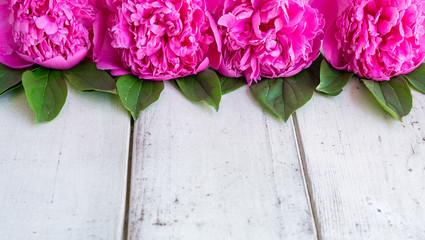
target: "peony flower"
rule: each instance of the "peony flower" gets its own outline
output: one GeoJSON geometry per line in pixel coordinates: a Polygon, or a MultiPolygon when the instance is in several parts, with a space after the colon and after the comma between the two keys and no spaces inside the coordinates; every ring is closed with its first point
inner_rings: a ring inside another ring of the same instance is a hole
{"type": "Polygon", "coordinates": [[[0,62],[14,68],[24,68],[34,64],[38,64],[45,67],[57,69],[68,69],[73,67],[86,57],[91,55],[91,48],[93,45],[94,33],[100,26],[101,22],[95,20],[101,13],[97,11],[94,0],[91,1],[87,0],[0,0],[0,62]]]}
{"type": "Polygon", "coordinates": [[[223,46],[222,50],[223,60],[218,70],[222,74],[229,77],[239,77],[244,76],[249,84],[264,77],[268,78],[285,77],[293,76],[309,66],[319,56],[324,24],[321,14],[304,1],[295,0],[223,0],[217,6],[216,1],[209,0],[209,7],[218,23],[218,28],[223,40],[223,46]]]}
{"type": "Polygon", "coordinates": [[[340,1],[345,3],[346,7],[340,10],[341,12],[335,21],[331,23],[329,28],[326,32],[323,44],[323,49],[325,57],[336,69],[354,72],[362,78],[370,79],[378,81],[387,80],[394,76],[409,73],[422,63],[425,57],[425,2],[421,0],[406,0],[402,1],[388,0],[361,0],[349,1],[340,1]]]}
{"type": "Polygon", "coordinates": [[[167,80],[198,73],[210,65],[215,68],[219,66],[221,59],[220,51],[221,47],[220,39],[217,39],[218,33],[216,26],[210,15],[206,10],[205,0],[110,0],[106,2],[111,12],[108,19],[108,30],[104,37],[102,47],[95,55],[98,68],[111,70],[111,74],[118,76],[131,73],[143,79],[160,80],[167,80]]]}

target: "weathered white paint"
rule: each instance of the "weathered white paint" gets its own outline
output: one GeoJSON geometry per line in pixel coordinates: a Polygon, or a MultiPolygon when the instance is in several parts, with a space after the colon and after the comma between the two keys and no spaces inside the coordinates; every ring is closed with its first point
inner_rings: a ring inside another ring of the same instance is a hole
{"type": "Polygon", "coordinates": [[[326,240],[385,239],[425,239],[425,96],[413,90],[414,100],[412,113],[401,122],[393,119],[383,111],[359,81],[352,81],[340,96],[333,98],[316,95],[311,103],[297,113],[303,147],[305,151],[308,174],[311,181],[314,201],[318,215],[320,235],[326,240]]]}
{"type": "Polygon", "coordinates": [[[284,123],[266,115],[252,98],[246,87],[223,97],[219,113],[204,104],[192,104],[168,83],[159,101],[142,113],[135,125],[134,137],[129,232],[131,239],[222,239],[254,239],[316,239],[316,233],[299,159],[292,122],[284,123]]]}
{"type": "MultiPolygon", "coordinates": [[[[387,115],[359,83],[352,82],[339,97],[331,98],[316,94],[312,101],[297,113],[300,150],[305,154],[299,154],[292,121],[285,124],[263,113],[246,88],[224,96],[219,113],[202,104],[191,104],[168,83],[159,101],[142,113],[135,125],[133,155],[129,236],[134,239],[317,239],[299,155],[303,156],[317,217],[319,235],[323,240],[366,239],[425,239],[425,100],[425,96],[414,91],[414,108],[411,114],[401,123],[387,115]]],[[[47,124],[36,124],[22,90],[0,97],[0,239],[120,239],[123,231],[130,120],[117,97],[99,93],[82,94],[70,91],[69,99],[57,119],[47,124]]]]}
{"type": "Polygon", "coordinates": [[[103,93],[78,93],[70,89],[67,102],[57,119],[47,124],[34,124],[35,117],[28,105],[23,90],[8,94],[0,97],[0,124],[1,128],[0,153],[0,239],[43,239],[121,239],[123,227],[130,128],[130,120],[128,115],[120,104],[117,96],[113,96],[103,93]]]}

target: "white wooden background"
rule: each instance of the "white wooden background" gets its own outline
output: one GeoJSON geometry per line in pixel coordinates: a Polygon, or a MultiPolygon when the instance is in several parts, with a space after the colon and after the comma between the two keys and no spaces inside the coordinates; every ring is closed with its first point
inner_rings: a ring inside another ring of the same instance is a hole
{"type": "Polygon", "coordinates": [[[414,91],[414,107],[412,113],[401,122],[393,119],[378,106],[360,83],[353,81],[341,95],[331,98],[318,94],[286,124],[272,117],[261,109],[246,87],[224,96],[218,113],[204,104],[191,104],[168,82],[160,100],[148,108],[134,124],[116,96],[100,93],[79,93],[71,89],[67,102],[58,118],[49,124],[35,124],[33,114],[29,108],[22,90],[0,97],[0,239],[190,239],[267,239],[337,240],[348,239],[425,239],[425,96],[414,91]]]}

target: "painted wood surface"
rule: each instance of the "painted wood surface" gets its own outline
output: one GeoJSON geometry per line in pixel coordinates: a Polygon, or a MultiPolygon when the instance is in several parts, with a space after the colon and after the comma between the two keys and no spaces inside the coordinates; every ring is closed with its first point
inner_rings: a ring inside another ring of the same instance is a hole
{"type": "Polygon", "coordinates": [[[159,101],[142,113],[135,125],[132,171],[129,230],[130,239],[245,239],[304,239],[316,239],[316,234],[300,161],[292,121],[285,124],[265,114],[252,98],[247,87],[224,96],[218,112],[202,104],[191,104],[172,85],[168,83],[159,101]]]}
{"type": "Polygon", "coordinates": [[[58,118],[49,124],[35,124],[33,114],[29,108],[22,90],[0,97],[0,124],[2,131],[0,142],[0,239],[122,239],[124,229],[128,227],[128,239],[338,239],[425,239],[425,100],[425,96],[414,91],[414,109],[402,122],[393,119],[382,110],[360,83],[353,81],[339,97],[331,98],[316,94],[312,101],[297,113],[296,119],[285,124],[262,111],[246,88],[224,96],[218,113],[206,105],[189,103],[169,82],[159,101],[142,113],[134,127],[129,207],[129,225],[124,227],[128,154],[130,138],[130,118],[115,96],[99,93],[80,94],[70,89],[69,99],[58,118]]]}
{"type": "Polygon", "coordinates": [[[130,120],[128,115],[120,104],[117,96],[113,96],[103,93],[78,93],[70,89],[67,102],[57,119],[47,124],[34,124],[35,117],[27,104],[23,89],[0,97],[0,124],[1,128],[0,153],[0,239],[55,239],[121,239],[123,230],[127,171],[130,125],[130,120]]]}
{"type": "Polygon", "coordinates": [[[372,97],[359,82],[353,80],[340,96],[333,98],[316,95],[311,103],[297,113],[297,118],[304,151],[308,175],[311,183],[313,202],[317,210],[319,235],[325,240],[364,239],[425,239],[425,96],[414,91],[413,110],[402,122],[393,119],[379,107],[372,97]]]}

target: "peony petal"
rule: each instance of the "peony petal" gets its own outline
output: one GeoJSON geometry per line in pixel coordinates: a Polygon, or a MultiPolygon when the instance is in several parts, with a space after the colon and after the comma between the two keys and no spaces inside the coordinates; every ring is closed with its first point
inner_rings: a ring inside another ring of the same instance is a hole
{"type": "Polygon", "coordinates": [[[29,62],[32,62],[44,67],[49,68],[61,70],[66,70],[71,68],[75,66],[84,59],[87,54],[88,50],[86,49],[82,49],[72,56],[68,56],[68,59],[66,59],[61,56],[57,56],[48,60],[42,62],[33,60],[31,57],[17,53],[23,59],[29,62]]]}
{"type": "Polygon", "coordinates": [[[209,65],[215,69],[218,69],[222,61],[222,56],[221,52],[222,46],[222,42],[220,34],[217,28],[216,24],[211,15],[207,12],[206,14],[209,20],[210,26],[214,36],[214,42],[209,45],[209,48],[207,54],[206,52],[206,56],[209,60],[209,65]]]}
{"type": "Polygon", "coordinates": [[[207,11],[209,11],[209,13],[213,13],[217,7],[218,5],[217,0],[206,0],[207,11]]]}
{"type": "Polygon", "coordinates": [[[267,0],[251,0],[252,5],[254,8],[255,9],[260,9],[266,2],[267,4],[267,0]]]}
{"type": "Polygon", "coordinates": [[[106,4],[104,4],[103,0],[99,0],[101,1],[101,5],[102,7],[106,7],[113,11],[116,10],[121,1],[119,0],[106,0],[106,4]]]}
{"type": "Polygon", "coordinates": [[[323,16],[325,20],[325,31],[330,27],[339,15],[340,13],[340,7],[345,9],[346,8],[345,3],[340,6],[339,7],[340,2],[345,2],[343,1],[337,1],[338,3],[335,2],[335,0],[314,0],[310,3],[312,7],[318,9],[321,14],[323,14],[323,16]]]}
{"type": "Polygon", "coordinates": [[[324,55],[327,61],[335,68],[341,70],[345,70],[347,66],[347,64],[341,63],[339,50],[338,47],[338,43],[335,36],[337,31],[337,26],[335,21],[327,30],[324,37],[323,42],[323,49],[324,55]]]}
{"type": "Polygon", "coordinates": [[[102,10],[108,7],[108,0],[104,1],[106,0],[90,0],[90,3],[97,7],[98,9],[102,9],[102,10]]]}
{"type": "Polygon", "coordinates": [[[38,29],[44,29],[46,33],[47,34],[51,35],[56,33],[58,29],[58,27],[56,23],[55,24],[55,20],[45,15],[36,19],[35,23],[38,29]]]}
{"type": "Polygon", "coordinates": [[[16,47],[14,41],[12,33],[12,25],[9,21],[10,10],[9,9],[8,3],[7,2],[5,3],[0,5],[0,55],[8,55],[12,54],[16,47]]]}
{"type": "Polygon", "coordinates": [[[259,11],[258,11],[254,13],[252,17],[252,27],[255,34],[257,38],[261,39],[262,37],[262,35],[260,29],[261,20],[260,19],[260,15],[259,11]]]}
{"type": "Polygon", "coordinates": [[[37,18],[37,20],[35,21],[37,28],[42,29],[44,29],[46,25],[54,21],[52,20],[47,16],[45,14],[44,16],[37,18]]]}
{"type": "Polygon", "coordinates": [[[222,61],[218,69],[217,69],[219,73],[223,75],[224,76],[234,78],[242,77],[243,75],[242,73],[236,70],[232,69],[228,69],[224,62],[225,61],[222,61]]]}
{"type": "MultiPolygon", "coordinates": [[[[183,76],[168,75],[160,76],[156,76],[148,75],[140,74],[142,75],[138,75],[140,79],[148,79],[152,81],[163,81],[173,79],[179,77],[185,77],[183,76]]],[[[118,73],[120,75],[115,75],[111,73],[112,75],[117,76],[125,75],[126,74],[118,73]]]]}
{"type": "Polygon", "coordinates": [[[195,71],[195,74],[200,72],[204,70],[208,67],[209,63],[209,59],[207,58],[205,59],[204,60],[204,61],[200,63],[200,64],[195,71]]]}
{"type": "Polygon", "coordinates": [[[12,68],[20,69],[32,66],[33,64],[33,63],[26,61],[16,54],[16,52],[12,52],[14,53],[8,55],[4,55],[0,54],[0,62],[12,68]]]}
{"type": "Polygon", "coordinates": [[[94,60],[97,64],[97,67],[102,70],[111,70],[111,74],[117,76],[124,75],[130,73],[128,70],[125,70],[117,49],[113,48],[111,44],[112,40],[109,34],[107,32],[104,36],[101,46],[98,51],[94,52],[94,60]]]}
{"type": "Polygon", "coordinates": [[[102,45],[103,40],[103,36],[107,33],[105,33],[106,28],[107,14],[104,13],[107,10],[102,11],[99,11],[96,15],[95,20],[93,23],[93,56],[95,53],[98,54],[102,45]]]}
{"type": "Polygon", "coordinates": [[[236,19],[234,15],[232,14],[226,14],[222,16],[221,16],[218,21],[217,24],[223,26],[230,28],[234,26],[236,21],[236,19]]]}
{"type": "Polygon", "coordinates": [[[58,27],[56,23],[54,22],[52,23],[50,23],[46,25],[44,29],[46,33],[46,34],[50,35],[54,34],[58,31],[58,27]]]}
{"type": "MultiPolygon", "coordinates": [[[[115,68],[117,69],[108,68],[108,69],[112,69],[112,70],[111,71],[111,75],[116,76],[121,76],[129,74],[131,74],[131,72],[120,68],[115,68]]],[[[102,70],[107,70],[105,69],[103,69],[99,67],[99,63],[97,66],[97,67],[102,70]]],[[[151,78],[150,80],[152,80],[151,78]]]]}

